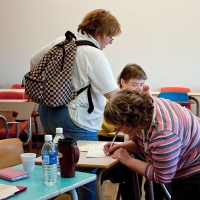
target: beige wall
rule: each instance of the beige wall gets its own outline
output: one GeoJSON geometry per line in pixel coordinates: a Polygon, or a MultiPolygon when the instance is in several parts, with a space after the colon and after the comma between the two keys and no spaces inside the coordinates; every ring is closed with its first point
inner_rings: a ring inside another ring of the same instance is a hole
{"type": "Polygon", "coordinates": [[[121,24],[123,33],[118,37],[114,38],[113,44],[109,46],[104,50],[109,60],[115,77],[119,74],[124,65],[128,63],[136,63],[142,66],[147,73],[148,77],[147,83],[151,86],[152,91],[159,91],[161,86],[170,86],[174,85],[179,86],[190,87],[193,92],[200,92],[200,25],[199,21],[200,17],[200,0],[194,0],[122,0],[109,1],[107,0],[46,0],[0,0],[0,88],[9,88],[12,83],[20,83],[24,74],[29,71],[29,58],[35,51],[55,38],[64,34],[68,29],[74,33],[83,16],[92,9],[103,8],[110,10],[118,19],[121,24]]]}

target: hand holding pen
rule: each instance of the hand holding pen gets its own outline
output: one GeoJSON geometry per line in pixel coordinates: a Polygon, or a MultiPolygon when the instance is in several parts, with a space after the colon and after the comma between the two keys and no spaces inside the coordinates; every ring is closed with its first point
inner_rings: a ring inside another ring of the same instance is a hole
{"type": "MultiPolygon", "coordinates": [[[[118,134],[118,132],[116,132],[112,141],[109,148],[112,148],[114,144],[116,138],[118,134]]],[[[110,155],[110,153],[108,151],[106,155],[110,155]]]]}

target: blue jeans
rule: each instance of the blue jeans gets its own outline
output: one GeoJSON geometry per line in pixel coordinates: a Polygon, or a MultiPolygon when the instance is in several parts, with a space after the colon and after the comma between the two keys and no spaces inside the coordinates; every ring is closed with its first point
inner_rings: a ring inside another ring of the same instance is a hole
{"type": "MultiPolygon", "coordinates": [[[[97,141],[98,137],[97,132],[92,132],[79,127],[74,124],[69,115],[68,108],[64,106],[62,107],[51,107],[40,105],[39,110],[40,117],[41,123],[44,129],[45,133],[50,134],[54,136],[57,127],[62,127],[63,129],[63,135],[66,137],[72,137],[77,140],[88,140],[97,141]]],[[[83,187],[79,187],[77,191],[79,200],[96,200],[96,196],[95,195],[84,188],[83,187]]],[[[80,171],[92,173],[96,173],[97,169],[83,168],[79,168],[81,169],[77,169],[77,171],[80,171]]],[[[95,186],[94,181],[85,185],[84,186],[95,193],[95,186]]]]}

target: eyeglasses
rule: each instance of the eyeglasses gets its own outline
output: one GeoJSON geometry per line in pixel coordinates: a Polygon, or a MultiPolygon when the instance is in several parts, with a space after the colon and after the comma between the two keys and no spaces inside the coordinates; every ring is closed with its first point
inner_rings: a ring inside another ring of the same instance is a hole
{"type": "Polygon", "coordinates": [[[119,127],[114,126],[114,130],[118,132],[122,129],[122,128],[121,124],[119,127]]]}
{"type": "Polygon", "coordinates": [[[110,36],[109,35],[110,41],[111,43],[114,39],[110,36]]]}

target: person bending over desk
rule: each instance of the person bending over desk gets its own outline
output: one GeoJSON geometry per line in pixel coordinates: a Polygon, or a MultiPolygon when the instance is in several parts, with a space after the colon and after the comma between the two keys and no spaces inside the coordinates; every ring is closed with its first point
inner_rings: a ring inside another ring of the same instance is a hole
{"type": "MultiPolygon", "coordinates": [[[[150,88],[149,86],[145,85],[145,81],[147,78],[147,76],[144,70],[139,65],[135,64],[127,64],[123,69],[119,75],[118,80],[118,84],[121,89],[130,89],[145,93],[150,95],[150,88]]],[[[117,167],[113,169],[110,173],[106,175],[105,179],[109,179],[112,182],[124,182],[122,183],[120,193],[121,191],[122,200],[127,200],[131,199],[133,200],[135,198],[133,189],[132,171],[123,165],[118,165],[117,167]],[[125,171],[125,174],[122,174],[121,171],[125,171]]],[[[115,130],[114,126],[105,122],[105,120],[104,119],[102,126],[102,130],[98,132],[98,136],[100,141],[110,141],[114,138],[108,136],[108,133],[115,131],[115,130]]],[[[159,184],[154,183],[155,199],[155,200],[159,200],[163,198],[164,194],[163,190],[159,184]]],[[[145,181],[145,184],[146,200],[148,200],[148,191],[147,184],[145,181]]],[[[142,182],[142,178],[143,177],[139,176],[139,184],[141,188],[142,182]]],[[[124,141],[124,140],[116,138],[115,142],[116,141],[124,141]]],[[[136,158],[140,159],[140,158],[136,153],[135,156],[136,158]]]]}
{"type": "Polygon", "coordinates": [[[199,199],[200,195],[200,119],[189,110],[170,100],[159,98],[153,98],[149,95],[126,89],[125,89],[118,92],[107,104],[104,113],[104,117],[106,122],[115,126],[118,131],[122,131],[130,136],[131,140],[120,144],[116,144],[110,149],[110,143],[107,143],[104,147],[104,151],[106,154],[110,152],[112,157],[118,160],[132,170],[144,176],[149,180],[159,183],[167,183],[172,182],[172,200],[178,200],[199,199]],[[132,158],[130,155],[131,151],[133,153],[138,153],[142,152],[145,155],[147,162],[132,158]]]}

